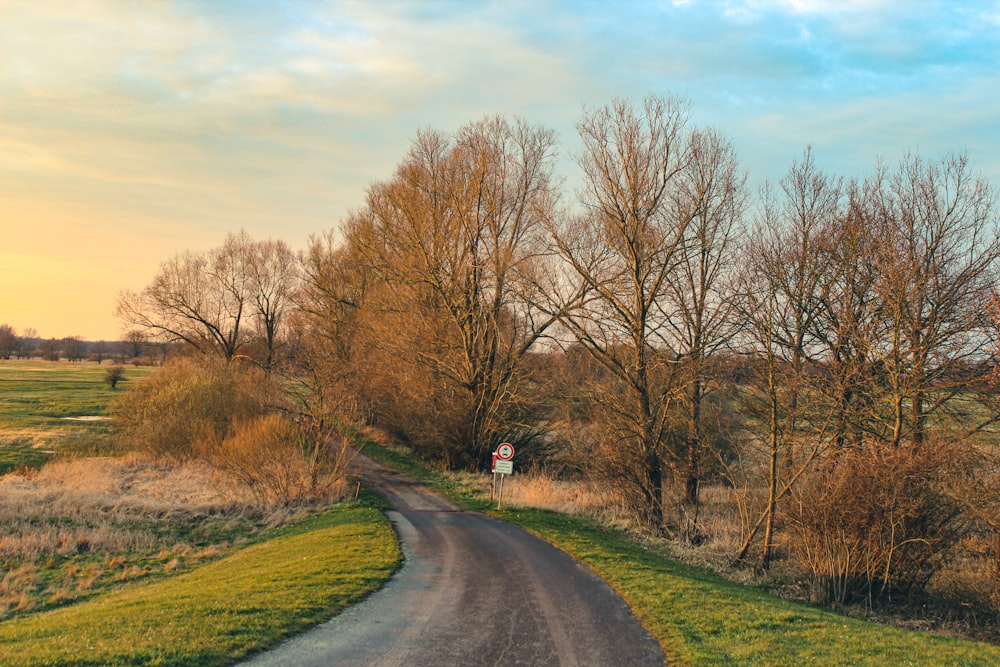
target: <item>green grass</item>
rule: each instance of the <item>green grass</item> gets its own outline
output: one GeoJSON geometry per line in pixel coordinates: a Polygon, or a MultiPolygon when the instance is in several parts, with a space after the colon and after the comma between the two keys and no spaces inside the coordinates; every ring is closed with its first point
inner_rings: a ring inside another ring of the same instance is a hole
{"type": "MultiPolygon", "coordinates": [[[[884,665],[1000,665],[1000,647],[866,622],[825,609],[776,597],[760,589],[734,584],[711,573],[674,562],[658,547],[642,545],[621,531],[605,528],[590,520],[545,511],[506,508],[501,512],[471,489],[461,487],[438,471],[409,462],[406,469],[468,508],[482,511],[523,527],[589,565],[626,599],[640,620],[662,646],[671,665],[884,665]]],[[[404,455],[369,443],[363,451],[391,465],[404,455]]]]}
{"type": "Polygon", "coordinates": [[[889,627],[854,619],[821,608],[777,598],[755,588],[737,585],[711,574],[673,562],[655,549],[646,549],[620,533],[601,528],[590,521],[536,510],[505,510],[496,514],[529,530],[585,562],[621,593],[647,628],[660,642],[672,665],[1000,665],[1000,647],[889,627]]]}
{"type": "Polygon", "coordinates": [[[172,579],[134,586],[87,602],[0,623],[0,665],[224,665],[322,621],[379,587],[395,570],[401,557],[394,533],[383,516],[374,507],[343,505],[281,532],[278,537],[172,579]]]}
{"type": "MultiPolygon", "coordinates": [[[[70,419],[76,417],[106,416],[108,406],[117,394],[128,389],[128,381],[113,391],[103,380],[109,364],[0,360],[0,474],[21,466],[39,467],[57,451],[81,450],[91,452],[107,446],[108,423],[101,421],[81,421],[70,419]]],[[[149,372],[149,368],[126,368],[126,379],[135,381],[149,372]]]]}

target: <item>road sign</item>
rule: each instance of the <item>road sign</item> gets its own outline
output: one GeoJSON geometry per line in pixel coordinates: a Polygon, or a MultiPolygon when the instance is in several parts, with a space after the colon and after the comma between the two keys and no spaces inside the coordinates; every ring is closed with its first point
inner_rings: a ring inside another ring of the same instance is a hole
{"type": "Polygon", "coordinates": [[[509,475],[513,473],[513,462],[510,460],[504,460],[502,459],[497,461],[495,467],[494,472],[500,474],[505,475],[509,475]]]}
{"type": "Polygon", "coordinates": [[[514,449],[512,445],[508,443],[503,443],[498,446],[496,452],[497,456],[500,460],[507,461],[511,460],[514,455],[514,449]]]}

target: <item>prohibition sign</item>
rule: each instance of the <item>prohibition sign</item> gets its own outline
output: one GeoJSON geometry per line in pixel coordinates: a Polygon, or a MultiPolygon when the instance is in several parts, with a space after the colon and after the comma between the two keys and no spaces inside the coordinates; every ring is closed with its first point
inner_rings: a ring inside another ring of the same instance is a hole
{"type": "Polygon", "coordinates": [[[508,443],[503,443],[498,446],[496,452],[497,458],[501,460],[507,461],[512,459],[514,455],[514,449],[512,445],[508,443]]]}

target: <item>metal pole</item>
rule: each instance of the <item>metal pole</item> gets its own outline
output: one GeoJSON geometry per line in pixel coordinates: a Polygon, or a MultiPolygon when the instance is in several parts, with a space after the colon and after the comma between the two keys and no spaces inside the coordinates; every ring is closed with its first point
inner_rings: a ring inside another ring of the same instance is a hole
{"type": "Polygon", "coordinates": [[[501,510],[502,499],[502,495],[504,479],[506,475],[502,474],[500,476],[500,483],[498,495],[498,499],[497,510],[501,510]]]}

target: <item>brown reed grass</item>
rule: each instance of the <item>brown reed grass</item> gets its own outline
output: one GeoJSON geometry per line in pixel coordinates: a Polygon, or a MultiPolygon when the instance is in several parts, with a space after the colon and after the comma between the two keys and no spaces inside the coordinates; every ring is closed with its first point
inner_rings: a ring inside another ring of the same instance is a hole
{"type": "Polygon", "coordinates": [[[0,618],[14,613],[63,604],[119,583],[174,573],[223,555],[231,545],[249,539],[255,532],[284,524],[302,515],[304,508],[283,507],[271,512],[261,509],[247,492],[221,482],[216,471],[203,461],[164,466],[136,453],[120,458],[56,459],[39,470],[23,469],[0,477],[0,579],[0,618]]]}

